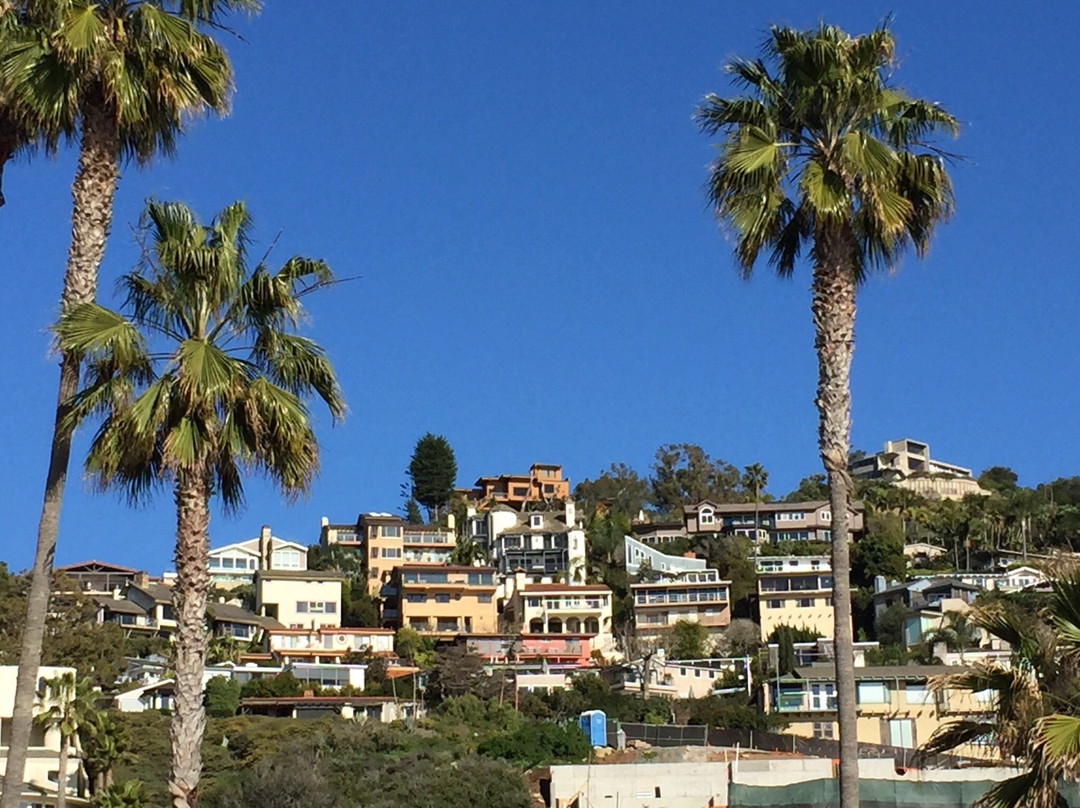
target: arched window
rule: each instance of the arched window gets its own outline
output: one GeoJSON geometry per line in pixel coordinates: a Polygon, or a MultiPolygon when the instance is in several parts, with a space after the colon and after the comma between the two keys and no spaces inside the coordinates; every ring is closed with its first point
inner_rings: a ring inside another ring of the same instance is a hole
{"type": "Polygon", "coordinates": [[[575,617],[567,618],[566,625],[566,632],[569,633],[576,634],[581,632],[581,621],[575,617]]]}
{"type": "Polygon", "coordinates": [[[705,525],[710,525],[714,523],[714,513],[713,509],[707,507],[701,509],[699,512],[699,523],[705,525]]]}
{"type": "Polygon", "coordinates": [[[562,633],[563,629],[562,621],[558,618],[551,618],[548,622],[548,629],[549,633],[562,633]]]}
{"type": "Polygon", "coordinates": [[[539,618],[535,618],[530,621],[530,625],[529,632],[535,634],[540,634],[544,633],[544,629],[543,620],[539,618]]]}
{"type": "Polygon", "coordinates": [[[599,634],[599,622],[597,618],[588,618],[585,622],[585,633],[594,634],[599,634]]]}

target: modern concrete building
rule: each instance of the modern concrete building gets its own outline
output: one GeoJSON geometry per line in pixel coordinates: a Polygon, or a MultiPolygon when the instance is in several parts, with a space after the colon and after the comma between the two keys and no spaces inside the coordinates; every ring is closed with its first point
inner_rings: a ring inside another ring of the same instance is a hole
{"type": "Polygon", "coordinates": [[[287,571],[269,571],[258,570],[255,575],[256,599],[256,610],[261,615],[275,620],[289,628],[335,628],[341,625],[342,575],[307,570],[287,571]]]}
{"type": "Polygon", "coordinates": [[[634,583],[630,587],[634,605],[634,622],[636,636],[640,639],[655,639],[663,637],[679,621],[693,622],[706,626],[714,637],[719,635],[731,622],[730,597],[730,581],[722,580],[715,569],[703,569],[683,572],[671,577],[663,576],[654,581],[634,583]]]}
{"type": "Polygon", "coordinates": [[[927,498],[959,500],[970,494],[989,495],[989,491],[981,488],[975,479],[970,468],[932,458],[928,443],[905,438],[886,442],[883,450],[850,463],[849,470],[853,478],[863,480],[880,480],[900,486],[927,498]]]}
{"type": "Polygon", "coordinates": [[[813,630],[823,637],[832,637],[834,629],[834,612],[832,600],[833,577],[829,558],[822,556],[800,557],[770,557],[758,556],[756,560],[761,637],[765,642],[776,628],[782,625],[813,630]]]}
{"type": "MultiPolygon", "coordinates": [[[[777,543],[785,541],[808,541],[831,542],[832,509],[828,501],[788,503],[716,503],[705,501],[684,510],[685,531],[689,535],[701,533],[722,533],[743,535],[758,543],[777,543]]],[[[853,539],[858,537],[864,529],[863,506],[861,502],[853,502],[849,514],[849,528],[853,539]]]]}
{"type": "MultiPolygon", "coordinates": [[[[62,740],[59,731],[54,728],[46,728],[35,722],[32,728],[24,775],[25,787],[20,806],[55,805],[58,789],[62,786],[70,805],[86,806],[85,784],[80,777],[81,760],[78,748],[70,746],[66,782],[60,787],[58,762],[62,740]]],[[[0,666],[0,776],[6,771],[7,759],[18,667],[13,666],[0,666]]],[[[35,698],[34,715],[41,715],[57,704],[56,695],[42,686],[43,694],[35,698]]],[[[42,666],[38,672],[39,682],[65,675],[78,676],[75,668],[42,666]]]]}
{"type": "Polygon", "coordinates": [[[273,536],[269,525],[263,525],[259,536],[210,550],[208,564],[213,585],[225,588],[253,583],[256,570],[281,571],[307,570],[307,549],[304,545],[273,536]]]}
{"type": "Polygon", "coordinates": [[[382,616],[385,627],[409,626],[422,633],[449,636],[460,634],[497,632],[497,615],[495,571],[492,567],[476,567],[445,565],[403,565],[395,569],[391,583],[383,591],[385,601],[382,616]]]}
{"type": "Polygon", "coordinates": [[[570,478],[563,477],[561,465],[555,464],[533,463],[528,474],[505,474],[497,476],[485,476],[478,478],[473,489],[458,489],[465,497],[467,501],[482,508],[491,504],[503,504],[520,509],[528,503],[541,502],[550,503],[568,499],[570,495],[570,478]]]}
{"type": "Polygon", "coordinates": [[[872,597],[876,617],[893,605],[899,604],[909,609],[917,610],[929,607],[938,607],[944,602],[958,602],[963,609],[973,602],[979,590],[976,586],[964,582],[960,577],[944,576],[918,578],[911,581],[886,585],[885,579],[879,576],[875,583],[875,590],[872,597]]]}

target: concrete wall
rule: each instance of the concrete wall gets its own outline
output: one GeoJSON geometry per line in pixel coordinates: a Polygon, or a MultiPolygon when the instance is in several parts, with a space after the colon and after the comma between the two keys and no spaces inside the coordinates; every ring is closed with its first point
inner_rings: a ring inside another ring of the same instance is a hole
{"type": "Polygon", "coordinates": [[[727,806],[728,763],[655,763],[551,766],[551,808],[670,808],[700,808],[707,805],[727,806]]]}

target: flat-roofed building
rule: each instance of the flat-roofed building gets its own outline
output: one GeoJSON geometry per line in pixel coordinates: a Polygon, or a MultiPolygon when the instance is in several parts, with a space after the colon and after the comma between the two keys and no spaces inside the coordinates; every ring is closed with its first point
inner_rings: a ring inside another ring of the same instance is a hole
{"type": "Polygon", "coordinates": [[[469,502],[482,507],[489,503],[501,503],[517,508],[531,502],[553,502],[568,499],[570,495],[570,479],[563,476],[561,464],[533,463],[528,474],[506,474],[495,476],[483,476],[478,478],[472,489],[457,489],[469,502]]]}
{"type": "Polygon", "coordinates": [[[717,570],[703,569],[682,572],[673,577],[663,576],[656,580],[631,584],[630,588],[634,606],[634,621],[636,636],[647,639],[663,637],[678,621],[698,623],[708,628],[711,635],[719,635],[731,622],[730,597],[730,581],[722,580],[717,570]]]}
{"type": "Polygon", "coordinates": [[[307,570],[289,571],[260,571],[255,574],[256,600],[256,610],[262,616],[271,618],[289,628],[308,628],[337,627],[341,624],[342,585],[344,578],[340,574],[307,570]]]}
{"type": "Polygon", "coordinates": [[[394,657],[394,630],[380,628],[322,627],[314,629],[273,628],[267,631],[267,644],[271,653],[286,664],[297,661],[320,662],[339,662],[350,653],[369,653],[375,656],[394,657]]]}
{"type": "Polygon", "coordinates": [[[706,569],[707,564],[705,560],[696,558],[693,554],[681,555],[670,555],[655,547],[629,536],[625,536],[623,552],[625,567],[629,575],[635,575],[644,570],[672,575],[684,572],[699,571],[706,569]]]}
{"type": "Polygon", "coordinates": [[[497,615],[495,569],[491,567],[477,567],[446,565],[403,565],[396,569],[391,584],[383,591],[387,599],[383,611],[383,623],[388,627],[408,626],[422,633],[448,636],[473,633],[493,633],[497,631],[497,615]]]}
{"type": "Polygon", "coordinates": [[[778,626],[785,625],[795,629],[804,628],[817,632],[820,637],[832,637],[834,630],[834,613],[832,596],[833,580],[830,559],[824,556],[757,557],[756,561],[761,637],[764,642],[778,626]]]}
{"type": "Polygon", "coordinates": [[[974,477],[970,468],[932,458],[928,443],[904,438],[885,442],[883,451],[862,457],[849,465],[849,472],[853,478],[861,480],[881,480],[912,491],[926,498],[960,500],[970,494],[989,496],[991,492],[982,488],[974,477]]]}

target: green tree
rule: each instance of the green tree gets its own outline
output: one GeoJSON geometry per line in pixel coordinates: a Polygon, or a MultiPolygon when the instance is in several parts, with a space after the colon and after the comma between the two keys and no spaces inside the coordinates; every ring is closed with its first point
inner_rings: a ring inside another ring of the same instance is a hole
{"type": "Polygon", "coordinates": [[[103,488],[120,488],[133,501],[148,496],[162,480],[172,481],[177,514],[175,610],[178,624],[174,645],[175,711],[172,724],[173,764],[170,786],[176,808],[184,808],[195,800],[201,770],[200,743],[205,725],[201,679],[208,644],[204,621],[209,586],[207,533],[211,494],[218,494],[227,510],[242,506],[244,471],[262,470],[289,498],[307,490],[318,463],[318,447],[304,399],[317,394],[337,419],[345,410],[333,368],[318,344],[293,332],[303,313],[301,296],[333,281],[331,272],[324,262],[295,256],[274,272],[261,263],[251,268],[247,260],[250,219],[244,203],[232,203],[207,227],[183,204],[150,201],[141,226],[147,251],[140,268],[122,278],[127,316],[91,303],[78,305],[63,316],[56,329],[63,352],[88,361],[87,385],[71,403],[70,424],[100,414],[103,420],[89,448],[85,470],[103,488]]]}
{"type": "Polygon", "coordinates": [[[904,543],[898,522],[893,521],[875,524],[877,529],[862,536],[853,545],[851,555],[851,582],[860,587],[872,587],[876,576],[883,576],[886,580],[904,581],[907,575],[907,561],[904,552],[904,543]]]}
{"type": "Polygon", "coordinates": [[[1018,475],[1011,468],[1004,466],[992,466],[983,471],[978,478],[978,482],[981,487],[999,494],[1008,494],[1017,489],[1018,475]]]}
{"type": "Polygon", "coordinates": [[[947,611],[943,616],[943,622],[939,627],[927,633],[923,640],[932,648],[935,643],[944,643],[949,651],[959,652],[960,657],[960,663],[964,665],[964,653],[967,649],[978,646],[980,631],[966,613],[955,611],[947,611]]]}
{"type": "Polygon", "coordinates": [[[717,218],[734,229],[736,262],[745,276],[750,274],[764,248],[780,276],[792,275],[802,250],[808,246],[813,267],[812,304],[819,372],[816,400],[819,411],[819,449],[830,488],[832,531],[841,797],[842,808],[858,806],[857,742],[848,539],[848,513],[853,485],[847,470],[850,447],[850,368],[853,349],[856,291],[870,270],[893,267],[906,246],[925,253],[937,223],[951,212],[954,197],[942,154],[928,139],[937,132],[957,133],[957,121],[936,104],[911,97],[889,83],[894,75],[895,40],[886,26],[854,38],[840,28],[824,24],[807,31],[773,25],[760,59],[733,59],[727,69],[745,93],[734,98],[707,95],[696,112],[703,132],[724,137],[710,172],[707,192],[717,218]]]}
{"type": "Polygon", "coordinates": [[[708,629],[700,623],[684,620],[677,620],[673,626],[667,655],[669,659],[679,660],[700,659],[708,657],[711,651],[711,639],[708,629]]]}
{"type": "Polygon", "coordinates": [[[435,703],[445,699],[463,696],[467,694],[480,695],[485,693],[490,683],[489,678],[484,672],[483,661],[477,654],[471,652],[463,645],[456,644],[439,649],[435,654],[434,668],[430,674],[424,696],[435,703]]]}
{"type": "MultiPolygon", "coordinates": [[[[51,148],[63,134],[80,139],[80,156],[72,187],[73,206],[71,238],[60,303],[61,315],[93,301],[113,211],[113,203],[121,165],[130,158],[144,164],[161,154],[171,154],[186,119],[211,111],[226,112],[234,73],[225,50],[204,28],[217,26],[222,11],[231,8],[257,8],[256,0],[147,0],[143,2],[24,2],[9,6],[0,29],[0,99],[22,122],[31,121],[51,148]]],[[[78,389],[80,370],[78,356],[61,346],[59,389],[41,514],[39,520],[13,713],[6,776],[9,783],[22,782],[31,727],[36,672],[42,655],[42,631],[49,608],[49,586],[71,447],[71,423],[67,415],[68,402],[78,389]]],[[[0,808],[18,808],[19,786],[0,794],[0,808]]]]}
{"type": "Polygon", "coordinates": [[[769,475],[767,470],[758,462],[745,467],[741,479],[741,483],[744,489],[751,495],[755,513],[755,541],[757,541],[760,524],[760,517],[759,508],[762,492],[767,485],[769,475]]]}
{"type": "Polygon", "coordinates": [[[649,481],[639,476],[638,472],[624,463],[612,463],[609,469],[602,471],[595,480],[586,478],[576,485],[574,491],[574,498],[588,515],[594,514],[600,506],[630,518],[635,518],[648,502],[650,491],[649,481]]]}
{"type": "Polygon", "coordinates": [[[457,473],[457,464],[453,450],[446,437],[428,432],[417,441],[407,472],[411,483],[411,496],[428,510],[431,521],[437,521],[441,510],[450,503],[453,496],[457,473]]]}
{"type": "Polygon", "coordinates": [[[91,697],[91,684],[89,679],[77,680],[74,673],[66,672],[45,680],[43,690],[39,695],[47,707],[35,717],[35,722],[47,730],[56,730],[60,736],[60,747],[58,757],[57,808],[65,808],[67,797],[69,752],[76,744],[77,734],[81,725],[88,722],[96,710],[91,697]]]}
{"type": "Polygon", "coordinates": [[[128,780],[123,782],[112,784],[93,801],[94,808],[150,808],[152,802],[142,782],[137,780],[128,780]]]}
{"type": "Polygon", "coordinates": [[[754,548],[750,539],[741,535],[729,534],[698,535],[693,540],[692,548],[697,555],[706,559],[710,568],[717,569],[722,579],[731,581],[730,595],[733,611],[744,617],[749,617],[749,597],[757,593],[757,574],[753,558],[754,548]]]}
{"type": "Polygon", "coordinates": [[[782,498],[784,502],[808,502],[828,500],[830,495],[826,474],[815,473],[801,479],[797,488],[782,498]]]}
{"type": "Polygon", "coordinates": [[[217,675],[210,678],[206,683],[204,695],[204,703],[207,716],[214,718],[225,718],[235,715],[239,708],[241,689],[240,683],[235,679],[221,675],[217,675]]]}
{"type": "Polygon", "coordinates": [[[495,735],[481,743],[478,750],[481,755],[517,764],[527,769],[540,765],[549,765],[555,763],[574,763],[583,761],[590,752],[589,740],[577,724],[560,724],[548,721],[529,721],[514,732],[495,735]]]}
{"type": "Polygon", "coordinates": [[[113,772],[118,765],[135,762],[135,741],[120,712],[99,709],[79,727],[79,737],[81,745],[83,762],[93,795],[97,797],[107,791],[113,784],[113,772]]]}
{"type": "Polygon", "coordinates": [[[414,497],[410,496],[406,501],[405,512],[405,518],[408,524],[413,525],[420,525],[424,523],[424,519],[417,501],[414,497]]]}
{"type": "Polygon", "coordinates": [[[736,467],[720,459],[713,460],[698,444],[665,444],[657,449],[651,480],[653,502],[662,514],[681,518],[684,506],[697,504],[705,500],[721,503],[738,501],[741,476],[736,467]]]}

